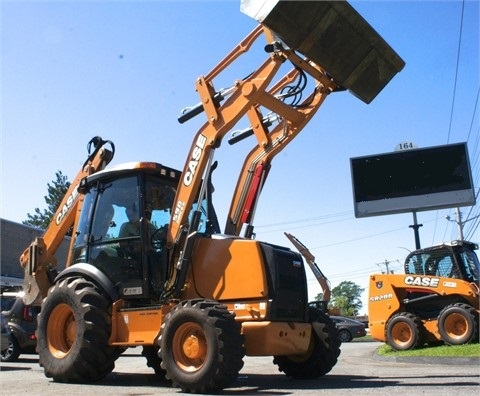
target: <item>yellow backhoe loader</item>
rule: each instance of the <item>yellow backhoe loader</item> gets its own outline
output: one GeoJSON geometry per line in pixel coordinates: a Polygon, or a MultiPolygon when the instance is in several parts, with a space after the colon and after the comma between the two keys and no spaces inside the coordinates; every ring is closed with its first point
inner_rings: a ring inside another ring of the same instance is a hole
{"type": "Polygon", "coordinates": [[[180,115],[181,123],[204,112],[206,122],[195,135],[182,172],[157,163],[135,162],[104,169],[99,165],[73,186],[54,218],[64,220],[64,228],[48,228],[43,239],[33,243],[22,256],[27,302],[34,303],[42,299],[37,332],[39,361],[47,376],[61,382],[90,382],[102,379],[113,370],[115,361],[126,348],[141,346],[148,365],[159,375],[186,392],[201,393],[217,392],[229,386],[242,368],[244,356],[271,356],[281,372],[292,378],[315,378],[327,374],[337,362],[340,346],[337,330],[327,314],[308,306],[307,285],[304,265],[301,255],[286,248],[253,239],[253,220],[257,202],[271,166],[271,160],[302,131],[328,96],[335,92],[348,90],[368,104],[404,66],[404,62],[357,12],[345,1],[243,1],[240,10],[259,21],[258,26],[215,67],[195,81],[200,103],[180,115]],[[212,202],[212,171],[217,166],[214,155],[225,136],[240,122],[248,122],[249,127],[232,137],[231,143],[248,137],[254,146],[246,157],[234,191],[224,230],[220,229],[212,202]],[[216,89],[215,80],[229,66],[242,61],[242,55],[252,50],[257,40],[265,40],[264,61],[247,77],[234,81],[229,89],[216,89]],[[71,226],[73,230],[70,255],[65,269],[56,275],[49,264],[56,248],[49,238],[63,239],[65,228],[71,226]],[[289,71],[279,76],[287,65],[289,71]]]}

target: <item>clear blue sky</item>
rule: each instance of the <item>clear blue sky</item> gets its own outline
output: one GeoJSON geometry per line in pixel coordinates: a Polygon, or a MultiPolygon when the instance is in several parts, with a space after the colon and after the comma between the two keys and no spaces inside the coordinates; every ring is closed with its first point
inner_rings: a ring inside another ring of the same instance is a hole
{"type": "MultiPolygon", "coordinates": [[[[199,102],[194,86],[195,78],[207,74],[257,23],[239,11],[240,1],[2,1],[1,5],[1,218],[21,223],[36,207],[45,208],[46,185],[54,179],[57,169],[73,180],[86,156],[86,144],[95,134],[114,141],[116,148],[114,164],[138,160],[151,160],[181,169],[195,133],[204,121],[203,115],[181,126],[177,121],[181,109],[199,102]]],[[[347,92],[331,94],[313,120],[293,143],[275,159],[257,210],[255,225],[258,239],[289,246],[283,232],[291,232],[310,248],[318,264],[334,286],[347,279],[367,288],[369,274],[382,270],[386,259],[397,273],[408,251],[415,247],[411,213],[359,219],[354,218],[349,158],[353,157],[390,152],[402,141],[414,141],[419,148],[467,141],[475,188],[480,188],[479,108],[477,103],[479,88],[479,1],[352,1],[351,3],[406,62],[406,66],[369,106],[347,92]]],[[[214,176],[217,192],[214,199],[223,225],[240,164],[249,146],[243,143],[232,147],[225,142],[215,155],[220,165],[214,176]]],[[[458,237],[458,226],[444,217],[449,214],[454,218],[454,210],[418,212],[422,247],[458,237]]],[[[479,203],[474,207],[462,207],[465,236],[479,243],[479,203]]],[[[252,61],[241,66],[248,72],[259,66],[265,55],[261,54],[252,61]]],[[[222,76],[227,86],[245,75],[231,71],[222,76]]],[[[321,291],[313,276],[309,275],[310,299],[321,291]]]]}

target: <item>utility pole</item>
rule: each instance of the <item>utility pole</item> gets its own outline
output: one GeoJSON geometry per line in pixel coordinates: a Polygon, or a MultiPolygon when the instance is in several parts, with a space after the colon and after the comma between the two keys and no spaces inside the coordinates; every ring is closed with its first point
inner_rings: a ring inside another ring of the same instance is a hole
{"type": "Polygon", "coordinates": [[[391,272],[389,268],[390,261],[386,260],[382,263],[377,263],[377,267],[378,265],[382,273],[383,274],[388,274],[393,273],[393,269],[391,272]],[[385,267],[385,273],[382,269],[381,265],[384,265],[385,267]]]}
{"type": "Polygon", "coordinates": [[[459,207],[457,207],[456,210],[456,220],[451,219],[447,214],[446,218],[448,221],[452,221],[457,223],[459,231],[459,240],[463,242],[464,241],[463,230],[463,225],[467,222],[471,220],[475,219],[480,216],[476,216],[467,220],[462,222],[461,212],[459,207]]]}
{"type": "Polygon", "coordinates": [[[458,206],[456,209],[457,222],[459,230],[459,238],[462,243],[464,239],[463,236],[463,226],[461,216],[461,212],[458,206]]]}

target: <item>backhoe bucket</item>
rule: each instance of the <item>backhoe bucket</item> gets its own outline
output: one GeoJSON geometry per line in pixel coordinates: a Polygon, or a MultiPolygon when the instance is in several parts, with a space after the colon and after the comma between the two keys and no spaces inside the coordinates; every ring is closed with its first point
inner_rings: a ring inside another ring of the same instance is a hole
{"type": "Polygon", "coordinates": [[[241,11],[256,20],[269,29],[276,35],[290,48],[302,54],[323,68],[336,83],[349,90],[365,103],[370,103],[395,75],[404,67],[405,63],[372,27],[345,1],[329,1],[241,0],[241,11]]]}

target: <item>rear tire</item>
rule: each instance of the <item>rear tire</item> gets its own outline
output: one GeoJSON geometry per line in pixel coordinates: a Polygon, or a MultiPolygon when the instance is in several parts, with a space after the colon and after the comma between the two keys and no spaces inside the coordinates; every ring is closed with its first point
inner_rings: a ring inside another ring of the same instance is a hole
{"type": "Polygon", "coordinates": [[[403,313],[399,313],[395,315],[387,322],[386,333],[387,344],[393,349],[399,351],[415,349],[421,347],[425,342],[425,329],[421,320],[417,315],[405,312],[403,313]]]}
{"type": "Polygon", "coordinates": [[[174,386],[180,387],[184,392],[199,393],[215,393],[228,386],[237,376],[243,365],[243,358],[245,354],[240,324],[235,321],[234,314],[230,313],[226,306],[214,301],[204,300],[191,300],[177,304],[167,315],[162,325],[159,341],[161,360],[161,366],[166,372],[167,379],[171,379],[174,386]]]}
{"type": "Polygon", "coordinates": [[[37,339],[37,345],[40,366],[44,367],[45,375],[52,378],[58,382],[69,382],[86,383],[102,379],[113,370],[115,361],[122,351],[117,348],[109,347],[108,342],[111,331],[111,325],[110,302],[95,288],[94,284],[81,278],[67,278],[52,286],[42,304],[41,312],[38,316],[37,339]]]}
{"type": "Polygon", "coordinates": [[[313,308],[309,308],[310,322],[313,328],[311,341],[307,352],[303,355],[289,355],[275,356],[273,362],[277,365],[280,372],[284,372],[288,376],[297,379],[312,379],[317,378],[326,374],[334,367],[340,354],[340,343],[339,334],[334,322],[323,312],[313,308]]]}
{"type": "Polygon", "coordinates": [[[438,330],[441,337],[444,342],[449,345],[460,345],[478,341],[478,314],[474,308],[467,304],[459,303],[455,303],[444,308],[440,313],[438,317],[438,330]]]}

